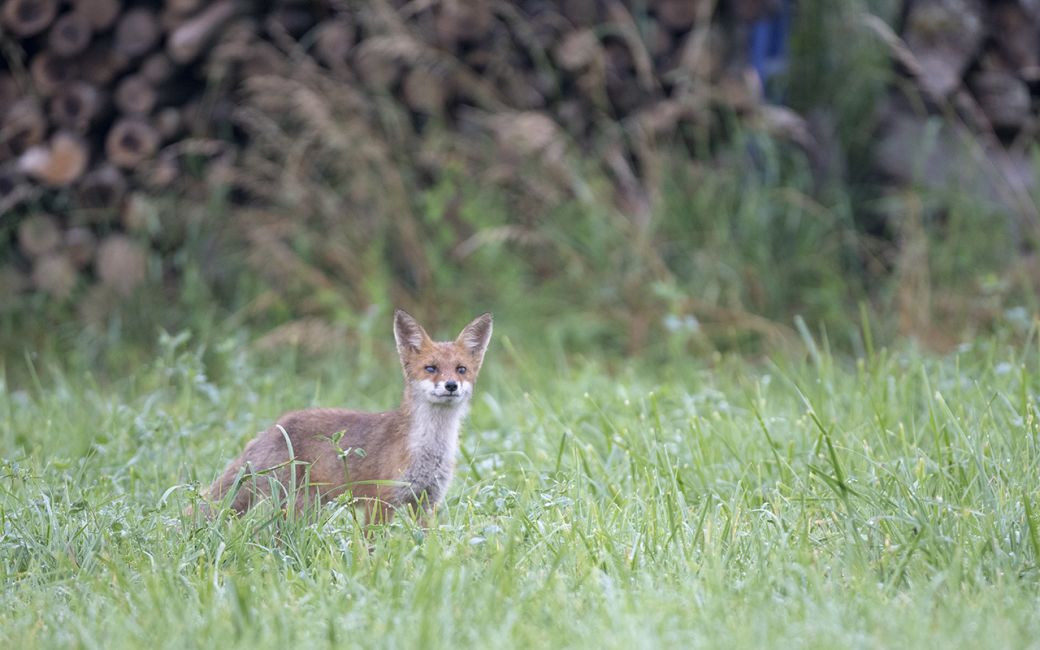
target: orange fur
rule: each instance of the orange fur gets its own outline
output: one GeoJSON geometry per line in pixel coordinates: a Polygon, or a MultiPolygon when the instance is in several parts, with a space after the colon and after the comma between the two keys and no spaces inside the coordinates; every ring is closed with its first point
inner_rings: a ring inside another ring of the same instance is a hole
{"type": "Polygon", "coordinates": [[[276,489],[282,499],[293,497],[298,510],[339,497],[346,492],[364,509],[366,524],[389,521],[398,507],[413,507],[428,515],[444,495],[453,472],[459,426],[466,413],[472,386],[478,376],[492,330],[492,316],[486,313],[470,323],[454,342],[434,342],[413,318],[398,309],[394,319],[394,331],[406,384],[400,408],[386,412],[368,413],[328,407],[286,413],[271,427],[254,438],[205,493],[211,502],[230,497],[230,507],[241,514],[276,489]]]}

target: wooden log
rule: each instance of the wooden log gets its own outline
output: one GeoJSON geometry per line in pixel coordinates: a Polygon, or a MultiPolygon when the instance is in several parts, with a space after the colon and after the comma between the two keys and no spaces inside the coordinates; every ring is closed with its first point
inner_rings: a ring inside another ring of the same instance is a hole
{"type": "Polygon", "coordinates": [[[903,35],[907,46],[916,58],[921,68],[920,81],[923,88],[935,99],[944,98],[961,85],[961,77],[969,63],[975,56],[984,34],[981,5],[978,0],[917,0],[910,4],[903,35]]]}
{"type": "Polygon", "coordinates": [[[113,97],[114,106],[124,115],[137,115],[142,116],[150,114],[156,105],[158,98],[158,94],[155,88],[141,74],[130,74],[122,78],[116,87],[113,97]]]}
{"type": "Polygon", "coordinates": [[[79,68],[79,76],[84,80],[94,84],[100,88],[107,88],[114,80],[120,74],[129,66],[130,58],[116,50],[110,38],[99,41],[95,38],[95,42],[78,58],[79,68]]]}
{"type": "Polygon", "coordinates": [[[66,256],[76,269],[83,269],[93,260],[97,245],[97,239],[89,228],[75,226],[64,231],[62,246],[66,256]]]}
{"type": "Polygon", "coordinates": [[[1018,129],[1024,126],[1031,114],[1031,98],[1029,89],[1025,82],[1003,65],[990,60],[988,64],[970,75],[968,83],[981,109],[993,126],[1002,129],[1018,129]]]}
{"type": "Polygon", "coordinates": [[[157,86],[166,82],[172,77],[176,69],[173,63],[165,52],[156,52],[145,59],[142,63],[139,70],[140,75],[152,85],[157,86]]]}
{"type": "Polygon", "coordinates": [[[43,142],[47,131],[47,122],[44,114],[38,102],[33,97],[26,97],[18,101],[7,110],[0,125],[0,133],[4,134],[0,141],[4,142],[8,150],[14,155],[20,155],[30,148],[43,142]]]}
{"type": "Polygon", "coordinates": [[[342,18],[337,18],[325,21],[318,26],[315,34],[314,49],[315,55],[319,62],[336,72],[346,71],[350,55],[355,43],[356,32],[353,24],[342,18]]]}
{"type": "Polygon", "coordinates": [[[146,280],[147,254],[144,247],[124,235],[115,234],[105,238],[98,247],[95,264],[95,270],[102,284],[121,296],[129,296],[146,280]]]}
{"type": "Polygon", "coordinates": [[[75,11],[83,15],[89,20],[94,32],[104,31],[112,27],[122,10],[122,0],[71,0],[75,11]]]}
{"type": "Polygon", "coordinates": [[[113,47],[115,51],[131,59],[135,59],[148,53],[157,45],[162,35],[156,14],[151,10],[144,8],[134,8],[124,12],[117,22],[114,34],[113,47]]]}
{"type": "Polygon", "coordinates": [[[42,32],[52,23],[56,16],[58,5],[57,0],[6,0],[0,10],[0,23],[16,37],[25,38],[33,36],[42,32]]]}
{"type": "Polygon", "coordinates": [[[179,27],[170,34],[167,43],[167,51],[175,63],[185,64],[193,60],[207,47],[223,25],[237,14],[241,10],[237,0],[218,0],[196,16],[179,27]]]}
{"type": "Polygon", "coordinates": [[[48,294],[55,299],[62,300],[68,299],[74,291],[78,281],[78,275],[74,266],[67,256],[56,252],[44,256],[34,261],[31,277],[32,283],[35,288],[48,294]]]}
{"type": "Polygon", "coordinates": [[[26,257],[31,259],[39,257],[56,250],[62,242],[62,234],[58,221],[54,216],[47,214],[35,214],[25,218],[18,224],[17,235],[19,249],[26,257]]]}
{"type": "Polygon", "coordinates": [[[46,185],[54,187],[64,187],[72,184],[84,175],[89,159],[89,149],[85,141],[77,134],[66,131],[60,131],[51,136],[46,145],[36,145],[23,152],[18,160],[20,169],[30,177],[46,185]]]}
{"type": "Polygon", "coordinates": [[[73,11],[64,14],[56,19],[49,30],[47,37],[47,47],[55,54],[60,57],[72,57],[85,51],[91,40],[93,33],[93,27],[87,15],[79,12],[73,11]]]}
{"type": "Polygon", "coordinates": [[[1031,17],[1019,3],[1003,3],[989,8],[990,32],[994,37],[994,44],[1009,68],[1017,74],[1031,80],[1040,79],[1040,53],[1036,46],[1040,36],[1040,26],[1031,17]]]}
{"type": "Polygon", "coordinates": [[[76,199],[78,204],[84,207],[94,209],[114,209],[118,207],[126,194],[128,187],[127,182],[122,172],[112,164],[103,163],[87,173],[76,187],[76,199]]]}
{"type": "Polygon", "coordinates": [[[64,60],[45,50],[35,55],[30,62],[30,74],[36,93],[43,97],[48,97],[55,93],[61,86],[77,75],[77,64],[72,61],[64,60]]]}
{"type": "Polygon", "coordinates": [[[59,126],[83,134],[87,132],[92,122],[98,117],[102,110],[103,100],[101,94],[94,85],[83,81],[72,81],[63,85],[50,100],[50,120],[59,126]]]}
{"type": "Polygon", "coordinates": [[[108,161],[118,167],[125,169],[132,169],[155,154],[159,144],[159,135],[155,128],[147,121],[138,117],[124,117],[116,121],[108,132],[105,143],[105,149],[108,161]]]}

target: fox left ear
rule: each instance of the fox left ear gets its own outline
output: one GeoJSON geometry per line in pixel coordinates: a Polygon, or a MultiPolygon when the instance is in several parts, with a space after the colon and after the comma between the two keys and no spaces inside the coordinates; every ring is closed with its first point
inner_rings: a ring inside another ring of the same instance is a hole
{"type": "Polygon", "coordinates": [[[476,318],[463,329],[456,340],[456,342],[462,345],[479,359],[482,359],[490,341],[493,327],[493,319],[491,313],[484,313],[476,318]]]}

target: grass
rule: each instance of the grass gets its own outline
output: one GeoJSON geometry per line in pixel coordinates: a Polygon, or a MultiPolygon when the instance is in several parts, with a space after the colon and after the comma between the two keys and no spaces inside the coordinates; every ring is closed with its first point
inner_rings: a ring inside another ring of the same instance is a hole
{"type": "Polygon", "coordinates": [[[97,379],[68,359],[59,366],[36,363],[27,386],[5,386],[0,401],[0,635],[10,647],[406,647],[1025,647],[1036,645],[1040,566],[1040,357],[1034,331],[1021,340],[988,337],[941,358],[904,348],[869,351],[859,360],[832,356],[823,342],[806,339],[808,353],[781,352],[766,360],[678,353],[664,364],[541,355],[535,341],[500,322],[464,436],[457,477],[435,527],[425,532],[403,519],[375,533],[369,549],[347,508],[330,506],[314,517],[287,520],[268,508],[204,523],[181,511],[249,437],[283,410],[314,404],[382,408],[396,401],[400,384],[387,333],[373,332],[362,345],[313,362],[290,354],[268,359],[238,341],[194,341],[185,335],[164,337],[154,360],[119,379],[97,379]]]}

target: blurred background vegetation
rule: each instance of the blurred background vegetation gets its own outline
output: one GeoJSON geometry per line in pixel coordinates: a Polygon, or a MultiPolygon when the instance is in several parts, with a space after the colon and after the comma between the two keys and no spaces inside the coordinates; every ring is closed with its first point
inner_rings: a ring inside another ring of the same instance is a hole
{"type": "Polygon", "coordinates": [[[14,7],[58,4],[7,0],[2,34],[6,121],[0,226],[0,338],[7,359],[38,352],[80,355],[99,366],[148,356],[160,330],[240,337],[260,350],[293,349],[306,357],[356,342],[400,305],[440,330],[490,309],[514,339],[556,353],[656,357],[727,349],[758,355],[800,340],[808,331],[851,353],[904,336],[945,351],[979,331],[1014,329],[1038,310],[1034,165],[1037,13],[1034,3],[915,0],[456,2],[186,2],[62,3],[52,19],[115,4],[112,21],[89,29],[82,62],[70,73],[53,53],[62,36],[53,22],[25,36],[14,7]],[[75,80],[91,86],[111,107],[76,123],[61,117],[63,90],[75,80]],[[157,34],[149,44],[120,44],[128,16],[152,16],[157,34]],[[159,134],[139,157],[111,133],[143,125],[159,134]],[[127,117],[137,95],[120,85],[129,78],[151,82],[158,98],[143,113],[127,117]],[[83,159],[77,173],[59,174],[64,136],[83,159]],[[86,65],[98,51],[121,55],[107,79],[86,65]],[[210,30],[185,54],[184,27],[210,30]],[[59,85],[48,87],[44,57],[59,61],[59,85]],[[43,111],[42,131],[12,117],[43,111]],[[173,67],[166,79],[154,71],[166,59],[173,67]]]}

